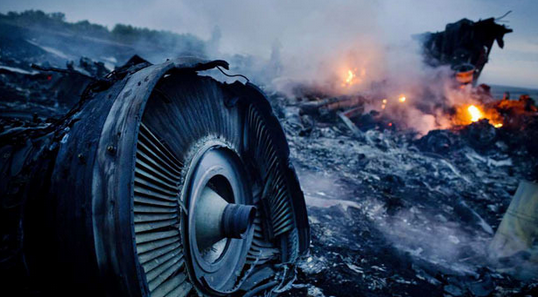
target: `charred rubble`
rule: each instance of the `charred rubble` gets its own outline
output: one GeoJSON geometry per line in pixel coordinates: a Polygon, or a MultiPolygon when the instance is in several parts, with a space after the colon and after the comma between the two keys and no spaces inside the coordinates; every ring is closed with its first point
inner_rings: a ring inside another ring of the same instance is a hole
{"type": "MultiPolygon", "coordinates": [[[[538,115],[534,98],[525,95],[518,100],[494,100],[487,103],[503,117],[503,126],[497,129],[486,119],[441,130],[434,130],[424,135],[397,125],[380,111],[365,108],[373,99],[365,95],[328,97],[323,94],[307,94],[298,101],[275,92],[269,95],[270,102],[283,127],[306,201],[311,232],[310,252],[298,262],[296,281],[282,289],[285,296],[538,296],[538,283],[535,275],[519,273],[529,257],[525,254],[503,259],[490,260],[487,249],[520,183],[520,180],[538,181],[538,115]]],[[[106,88],[110,69],[96,57],[67,60],[28,41],[2,30],[0,50],[0,134],[15,129],[43,129],[55,123],[84,97],[88,85],[106,88]]],[[[466,20],[447,26],[445,33],[431,34],[425,48],[438,61],[452,65],[461,65],[452,58],[455,53],[465,52],[464,62],[473,64],[475,81],[485,64],[494,39],[502,46],[502,37],[509,29],[493,26],[490,19],[476,23],[466,20]],[[446,40],[457,40],[458,46],[465,43],[459,36],[469,30],[494,30],[485,42],[488,52],[477,51],[475,47],[447,51],[446,40]]],[[[128,61],[124,69],[147,62],[136,56],[128,61]]]]}
{"type": "MultiPolygon", "coordinates": [[[[300,266],[299,283],[289,296],[301,293],[315,296],[378,295],[417,296],[495,296],[532,295],[537,293],[536,275],[521,281],[510,274],[518,270],[517,259],[503,259],[505,273],[496,272],[499,264],[488,260],[487,248],[521,180],[538,180],[538,170],[536,113],[526,119],[526,125],[496,129],[486,120],[449,130],[435,130],[422,137],[405,130],[392,129],[369,113],[354,120],[364,122],[361,129],[352,130],[333,113],[329,125],[325,115],[320,117],[301,113],[298,107],[287,107],[282,112],[282,118],[306,197],[313,234],[310,257],[300,266]]],[[[513,105],[524,106],[517,100],[513,105]]]]}
{"type": "MultiPolygon", "coordinates": [[[[520,253],[506,258],[492,259],[488,249],[521,181],[538,181],[538,115],[535,100],[526,94],[512,101],[506,93],[503,99],[493,96],[488,85],[472,87],[483,68],[494,41],[503,47],[502,36],[512,30],[495,23],[494,18],[476,22],[465,20],[448,25],[445,32],[425,35],[424,51],[427,60],[436,65],[448,64],[454,71],[454,81],[450,83],[455,90],[466,89],[483,110],[495,115],[502,125],[486,119],[463,123],[457,121],[448,129],[433,130],[423,136],[404,125],[394,114],[403,110],[399,106],[389,112],[384,111],[387,102],[382,92],[337,96],[331,96],[303,86],[297,89],[295,100],[275,93],[273,97],[274,108],[278,110],[288,137],[308,206],[312,233],[311,255],[300,265],[298,283],[288,295],[331,296],[513,296],[538,294],[536,265],[529,253],[520,253]],[[469,40],[471,34],[482,34],[487,39],[469,40]],[[470,79],[461,79],[461,72],[470,73],[470,79]],[[472,66],[467,69],[457,67],[466,63],[472,66]]],[[[457,117],[457,107],[445,105],[440,108],[447,118],[457,117]]],[[[423,112],[432,112],[424,107],[423,112]]]]}

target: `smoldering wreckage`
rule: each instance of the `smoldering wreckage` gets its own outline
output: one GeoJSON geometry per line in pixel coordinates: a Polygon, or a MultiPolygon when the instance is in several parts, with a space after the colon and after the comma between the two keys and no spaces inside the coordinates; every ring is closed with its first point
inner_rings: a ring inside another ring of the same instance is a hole
{"type": "MultiPolygon", "coordinates": [[[[495,99],[486,85],[475,86],[495,42],[503,48],[503,36],[512,31],[490,19],[474,22],[465,19],[447,26],[444,32],[420,35],[426,62],[433,67],[448,65],[454,73],[450,89],[471,98],[472,104],[434,106],[444,125],[422,136],[405,124],[405,106],[414,100],[405,94],[389,99],[380,86],[374,92],[332,97],[311,86],[300,86],[294,98],[266,89],[265,93],[248,82],[221,83],[206,75],[211,68],[229,68],[226,62],[184,58],[153,65],[137,55],[112,71],[104,63],[83,57],[62,67],[66,54],[47,45],[47,33],[28,37],[35,29],[3,22],[0,62],[1,126],[1,226],[0,266],[3,289],[18,296],[56,294],[132,296],[189,296],[193,295],[300,296],[538,296],[536,239],[538,228],[538,113],[531,97],[495,99]]],[[[63,36],[67,48],[76,41],[78,48],[96,41],[63,36]]],[[[343,84],[352,84],[356,75],[351,69],[343,84]]],[[[417,107],[433,114],[432,105],[417,107]]]]}

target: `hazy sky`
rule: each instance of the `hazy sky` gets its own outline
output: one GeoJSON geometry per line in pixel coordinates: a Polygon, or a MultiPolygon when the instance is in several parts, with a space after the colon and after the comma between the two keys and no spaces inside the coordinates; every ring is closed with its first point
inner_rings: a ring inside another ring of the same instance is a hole
{"type": "MultiPolygon", "coordinates": [[[[393,1],[349,0],[322,1],[318,0],[230,1],[130,0],[87,0],[83,1],[69,0],[1,0],[0,12],[38,9],[48,12],[65,12],[68,21],[86,20],[112,27],[117,23],[131,24],[136,26],[168,30],[180,33],[191,33],[208,40],[214,27],[219,26],[222,32],[221,51],[228,53],[248,53],[269,57],[271,48],[277,39],[282,46],[283,52],[289,51],[299,56],[301,52],[330,51],[332,45],[338,46],[347,39],[353,39],[355,35],[363,36],[359,40],[376,39],[379,44],[390,45],[409,38],[411,34],[443,30],[447,23],[456,21],[464,17],[474,20],[500,16],[509,10],[514,11],[505,19],[514,32],[505,36],[505,46],[503,50],[495,46],[481,78],[482,82],[496,84],[538,88],[538,0],[462,0],[440,1],[406,0],[393,1]]],[[[354,46],[360,51],[361,41],[354,46]]]]}

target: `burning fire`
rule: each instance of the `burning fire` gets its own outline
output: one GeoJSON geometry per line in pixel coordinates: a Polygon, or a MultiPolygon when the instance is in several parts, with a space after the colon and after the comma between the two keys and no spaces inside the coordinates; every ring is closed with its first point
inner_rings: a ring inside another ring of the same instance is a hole
{"type": "MultiPolygon", "coordinates": [[[[387,105],[388,101],[388,99],[382,99],[381,109],[385,109],[387,105]]],[[[400,95],[397,100],[401,103],[404,103],[406,101],[406,97],[404,95],[400,95]]]]}
{"type": "Polygon", "coordinates": [[[366,73],[365,69],[361,69],[359,73],[357,68],[353,69],[348,69],[344,77],[342,84],[343,87],[349,87],[353,85],[359,84],[362,82],[366,75],[366,73]]]}
{"type": "Polygon", "coordinates": [[[356,76],[353,72],[352,70],[348,70],[348,74],[346,79],[345,82],[346,85],[351,85],[355,76],[356,76]]]}
{"type": "Polygon", "coordinates": [[[482,120],[483,119],[487,119],[495,128],[499,128],[503,126],[501,117],[495,109],[489,109],[475,105],[470,105],[463,109],[458,112],[455,120],[457,124],[461,124],[465,125],[482,120]]]}
{"type": "Polygon", "coordinates": [[[475,122],[483,118],[484,117],[482,113],[476,106],[472,105],[470,105],[467,109],[471,117],[471,122],[475,122]]]}

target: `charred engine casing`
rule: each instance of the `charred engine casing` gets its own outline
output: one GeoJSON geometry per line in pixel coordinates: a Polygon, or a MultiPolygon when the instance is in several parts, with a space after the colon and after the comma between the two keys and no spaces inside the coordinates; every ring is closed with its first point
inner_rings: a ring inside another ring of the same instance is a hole
{"type": "Polygon", "coordinates": [[[116,71],[87,88],[80,103],[56,124],[31,128],[13,128],[0,134],[1,203],[0,215],[2,238],[0,256],[1,277],[9,287],[26,292],[33,290],[60,295],[122,296],[253,295],[269,291],[278,294],[295,279],[295,261],[308,250],[309,231],[304,198],[289,158],[289,151],[283,131],[261,91],[249,83],[224,84],[196,72],[220,66],[227,69],[227,62],[180,59],[157,65],[142,62],[116,71]]]}

